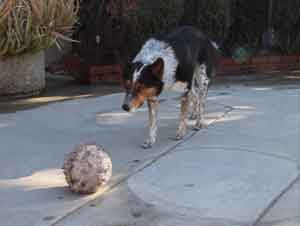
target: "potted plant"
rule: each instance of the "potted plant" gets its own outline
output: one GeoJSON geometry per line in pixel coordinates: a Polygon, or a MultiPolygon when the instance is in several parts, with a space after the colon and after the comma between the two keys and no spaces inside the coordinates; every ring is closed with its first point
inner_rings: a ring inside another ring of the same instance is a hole
{"type": "Polygon", "coordinates": [[[9,95],[31,95],[39,93],[45,86],[45,77],[44,50],[55,44],[60,47],[62,41],[73,41],[69,38],[72,33],[73,26],[77,21],[77,14],[79,6],[79,0],[0,0],[0,96],[9,95]]]}

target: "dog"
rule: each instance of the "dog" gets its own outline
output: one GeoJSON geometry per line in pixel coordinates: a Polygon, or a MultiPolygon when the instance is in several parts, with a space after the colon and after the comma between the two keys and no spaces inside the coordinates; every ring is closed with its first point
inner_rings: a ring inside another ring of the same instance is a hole
{"type": "Polygon", "coordinates": [[[132,73],[126,78],[124,78],[125,94],[125,98],[122,107],[126,112],[133,112],[140,107],[147,101],[149,114],[149,138],[141,145],[145,148],[151,148],[156,141],[157,135],[157,123],[158,97],[163,91],[173,89],[178,86],[182,87],[181,110],[178,128],[176,132],[176,139],[179,140],[183,138],[186,133],[187,123],[190,103],[193,103],[192,112],[192,117],[196,120],[195,129],[198,130],[206,126],[203,118],[206,98],[210,79],[216,75],[218,53],[217,46],[210,39],[197,29],[187,26],[178,28],[172,32],[165,35],[161,35],[148,39],[131,63],[132,73]]]}

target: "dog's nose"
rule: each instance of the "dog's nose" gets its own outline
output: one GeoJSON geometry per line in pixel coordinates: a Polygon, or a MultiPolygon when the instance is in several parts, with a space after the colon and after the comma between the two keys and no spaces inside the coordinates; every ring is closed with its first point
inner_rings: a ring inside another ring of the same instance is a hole
{"type": "Polygon", "coordinates": [[[128,104],[123,104],[122,107],[123,110],[129,112],[130,110],[130,108],[128,104]]]}

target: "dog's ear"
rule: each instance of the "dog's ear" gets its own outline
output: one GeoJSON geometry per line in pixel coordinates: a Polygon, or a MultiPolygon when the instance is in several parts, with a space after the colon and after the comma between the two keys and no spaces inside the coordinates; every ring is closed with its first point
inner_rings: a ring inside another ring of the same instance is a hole
{"type": "Polygon", "coordinates": [[[164,62],[162,58],[158,58],[150,67],[151,67],[152,72],[156,78],[160,79],[161,80],[162,80],[164,69],[164,62]]]}

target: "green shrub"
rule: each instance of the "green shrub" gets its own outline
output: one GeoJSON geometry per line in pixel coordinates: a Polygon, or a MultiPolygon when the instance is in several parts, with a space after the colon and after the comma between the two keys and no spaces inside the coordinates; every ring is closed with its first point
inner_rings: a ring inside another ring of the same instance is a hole
{"type": "Polygon", "coordinates": [[[73,26],[77,21],[77,14],[79,7],[79,0],[4,0],[0,1],[0,57],[7,57],[29,52],[36,52],[49,47],[55,44],[60,46],[60,41],[63,40],[71,41],[70,36],[72,34],[73,26]]]}

